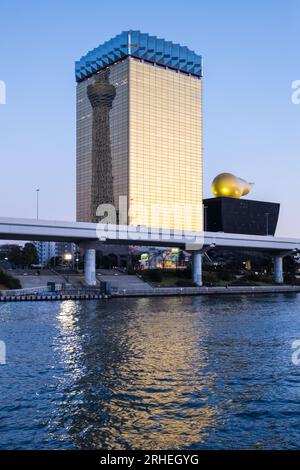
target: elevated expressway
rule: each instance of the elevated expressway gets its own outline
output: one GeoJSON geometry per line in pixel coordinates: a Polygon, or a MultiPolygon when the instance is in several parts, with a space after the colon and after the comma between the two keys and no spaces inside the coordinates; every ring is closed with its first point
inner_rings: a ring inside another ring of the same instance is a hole
{"type": "Polygon", "coordinates": [[[300,251],[300,239],[285,238],[270,236],[264,236],[232,234],[217,232],[182,232],[164,229],[156,229],[140,226],[115,225],[75,222],[12,218],[0,218],[0,240],[65,241],[73,242],[79,245],[84,252],[84,267],[86,284],[91,285],[96,285],[95,258],[96,250],[105,244],[122,244],[132,245],[178,247],[193,253],[193,280],[198,285],[202,285],[202,259],[204,254],[214,247],[222,248],[243,249],[267,252],[274,257],[274,274],[276,283],[283,283],[283,259],[286,255],[300,251]]]}

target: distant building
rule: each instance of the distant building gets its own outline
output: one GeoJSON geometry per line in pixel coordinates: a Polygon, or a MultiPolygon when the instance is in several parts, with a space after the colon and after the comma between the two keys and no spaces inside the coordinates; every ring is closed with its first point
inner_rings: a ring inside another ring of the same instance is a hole
{"type": "Polygon", "coordinates": [[[39,264],[42,266],[46,266],[52,258],[56,256],[56,244],[55,242],[47,241],[35,241],[34,244],[36,248],[38,254],[39,260],[39,264]]]}
{"type": "Polygon", "coordinates": [[[98,205],[105,203],[113,204],[119,212],[119,196],[125,196],[129,213],[125,210],[125,217],[119,218],[119,223],[191,230],[203,230],[202,189],[202,109],[201,86],[202,68],[201,57],[186,47],[136,31],[126,31],[89,52],[76,63],[77,99],[77,221],[98,222],[96,212],[98,205]]]}
{"type": "Polygon", "coordinates": [[[34,242],[38,253],[39,258],[39,262],[42,266],[46,266],[50,262],[51,258],[57,257],[61,257],[63,261],[72,261],[74,257],[76,250],[76,244],[69,242],[61,242],[39,241],[34,242]]]}
{"type": "Polygon", "coordinates": [[[61,257],[63,261],[72,261],[74,257],[76,250],[76,246],[74,243],[70,242],[56,242],[56,256],[57,256],[61,257]]]}

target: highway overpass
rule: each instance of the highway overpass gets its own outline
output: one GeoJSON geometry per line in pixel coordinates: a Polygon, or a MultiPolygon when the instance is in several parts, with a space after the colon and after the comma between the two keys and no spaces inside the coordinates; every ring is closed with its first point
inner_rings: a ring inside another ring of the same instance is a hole
{"type": "Polygon", "coordinates": [[[265,251],[274,256],[275,281],[281,283],[283,279],[282,266],[282,258],[290,253],[300,251],[300,239],[250,235],[233,234],[214,232],[186,232],[182,233],[172,230],[150,228],[143,226],[114,225],[76,222],[40,220],[33,219],[11,218],[0,218],[0,240],[23,240],[68,241],[76,243],[85,251],[85,277],[87,284],[92,285],[96,284],[95,267],[95,250],[100,249],[103,244],[114,244],[166,246],[177,246],[193,253],[193,279],[198,285],[202,285],[202,258],[204,253],[214,247],[249,249],[265,251]]]}

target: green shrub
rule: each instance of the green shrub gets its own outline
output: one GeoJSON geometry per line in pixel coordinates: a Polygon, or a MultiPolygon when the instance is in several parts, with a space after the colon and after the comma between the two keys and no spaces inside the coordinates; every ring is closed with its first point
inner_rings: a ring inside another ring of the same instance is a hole
{"type": "Polygon", "coordinates": [[[290,273],[288,273],[284,275],[284,282],[291,285],[295,284],[296,280],[294,274],[290,273]]]}
{"type": "Polygon", "coordinates": [[[128,276],[129,275],[133,275],[137,274],[137,270],[136,272],[133,268],[128,268],[127,271],[128,276]]]}
{"type": "Polygon", "coordinates": [[[258,281],[261,282],[268,284],[274,284],[274,278],[273,276],[265,275],[261,275],[259,276],[258,277],[258,281]]]}
{"type": "Polygon", "coordinates": [[[192,275],[192,271],[191,268],[187,268],[185,269],[180,269],[176,270],[176,272],[177,276],[183,278],[187,279],[191,279],[192,275]]]}
{"type": "Polygon", "coordinates": [[[232,272],[226,270],[222,270],[218,272],[218,275],[219,279],[224,281],[228,282],[234,279],[234,276],[232,272]]]}
{"type": "Polygon", "coordinates": [[[257,276],[254,272],[251,272],[247,273],[244,277],[244,279],[247,279],[249,281],[258,281],[259,279],[258,274],[257,276]]]}
{"type": "Polygon", "coordinates": [[[189,280],[185,280],[184,279],[176,281],[175,285],[177,286],[175,287],[195,287],[196,285],[195,283],[189,280]]]}
{"type": "Polygon", "coordinates": [[[9,289],[19,289],[21,288],[21,284],[19,280],[0,270],[0,284],[6,285],[5,286],[9,289]]]}
{"type": "Polygon", "coordinates": [[[163,277],[162,272],[162,271],[158,269],[155,269],[151,270],[145,270],[141,272],[143,279],[149,282],[154,282],[158,283],[162,282],[163,277]]]}
{"type": "Polygon", "coordinates": [[[203,282],[207,284],[217,284],[219,280],[218,276],[216,272],[212,272],[204,271],[202,275],[203,282]]]}
{"type": "Polygon", "coordinates": [[[258,284],[254,281],[248,279],[244,277],[245,278],[236,279],[231,281],[230,284],[232,286],[254,286],[258,284]]]}

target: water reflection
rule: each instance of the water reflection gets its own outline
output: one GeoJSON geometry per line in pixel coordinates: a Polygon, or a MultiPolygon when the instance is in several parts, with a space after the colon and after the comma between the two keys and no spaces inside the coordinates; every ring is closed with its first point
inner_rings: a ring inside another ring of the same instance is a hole
{"type": "MultiPolygon", "coordinates": [[[[159,316],[150,299],[139,299],[133,311],[125,300],[122,306],[122,315],[116,323],[114,308],[119,304],[107,303],[105,310],[102,304],[86,304],[82,315],[70,304],[62,304],[59,318],[63,335],[61,339],[62,360],[67,362],[77,380],[71,386],[80,397],[75,406],[73,400],[67,404],[71,408],[68,412],[68,429],[74,440],[75,446],[81,448],[178,448],[202,441],[207,429],[212,429],[215,422],[216,408],[208,404],[208,396],[211,392],[213,377],[208,376],[204,377],[200,370],[207,364],[207,353],[199,344],[199,339],[203,333],[199,327],[195,328],[192,320],[193,312],[178,312],[176,300],[161,301],[159,316]]],[[[66,389],[65,407],[70,390],[66,389]]],[[[66,417],[65,409],[62,414],[66,417]]]]}
{"type": "Polygon", "coordinates": [[[0,420],[1,448],[35,449],[74,448],[84,449],[171,448],[219,448],[223,449],[238,448],[298,448],[300,417],[299,405],[300,393],[300,369],[291,363],[291,344],[300,334],[300,296],[275,295],[275,296],[204,298],[198,297],[184,298],[122,299],[105,301],[76,302],[72,301],[8,304],[0,313],[1,339],[7,343],[8,365],[1,369],[0,385],[1,403],[0,420]]]}
{"type": "Polygon", "coordinates": [[[72,378],[74,379],[83,375],[82,362],[82,357],[84,353],[82,349],[80,327],[78,323],[82,305],[70,300],[70,301],[61,302],[59,311],[57,316],[60,333],[57,338],[57,342],[56,347],[59,351],[62,358],[62,362],[69,370],[72,378]]]}

